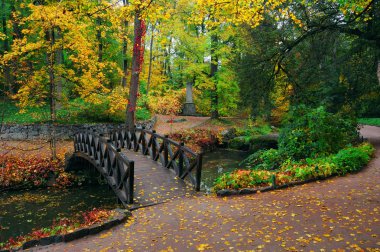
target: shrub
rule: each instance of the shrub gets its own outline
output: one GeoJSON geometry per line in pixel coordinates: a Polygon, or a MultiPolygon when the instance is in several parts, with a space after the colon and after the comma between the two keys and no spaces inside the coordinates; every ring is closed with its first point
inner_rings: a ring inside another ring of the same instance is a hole
{"type": "Polygon", "coordinates": [[[154,113],[158,114],[171,115],[175,115],[179,114],[182,110],[182,108],[184,101],[186,92],[185,88],[177,91],[173,90],[169,90],[163,94],[155,93],[151,92],[148,97],[147,99],[147,103],[151,112],[154,113]]]}
{"type": "Polygon", "coordinates": [[[62,187],[69,186],[75,183],[79,182],[80,178],[68,173],[64,172],[64,160],[62,157],[58,160],[52,160],[49,158],[32,157],[25,158],[21,158],[13,156],[8,156],[0,155],[0,189],[6,189],[16,187],[31,188],[47,186],[48,182],[52,177],[56,178],[54,186],[62,187]]]}
{"type": "Polygon", "coordinates": [[[272,170],[279,169],[280,166],[283,161],[283,156],[278,150],[274,149],[271,149],[267,150],[260,150],[251,155],[241,163],[245,163],[250,167],[255,170],[272,170]]]}
{"type": "Polygon", "coordinates": [[[360,146],[355,148],[356,147],[350,147],[342,150],[337,153],[333,158],[333,162],[340,168],[339,173],[344,174],[348,172],[352,172],[357,171],[363,167],[363,166],[369,162],[371,156],[374,151],[374,149],[371,145],[367,144],[364,144],[360,146]]]}
{"type": "MultiPolygon", "coordinates": [[[[357,171],[367,164],[374,152],[374,148],[369,143],[365,143],[357,147],[350,147],[343,149],[337,153],[325,157],[315,158],[308,158],[301,161],[297,161],[289,159],[282,163],[280,168],[276,171],[254,170],[239,170],[229,173],[224,174],[216,179],[213,190],[216,191],[223,189],[235,189],[268,186],[271,182],[271,176],[275,175],[277,185],[282,185],[294,181],[303,181],[311,179],[325,178],[334,175],[343,175],[349,172],[357,171]]],[[[263,154],[268,155],[272,152],[275,153],[274,151],[263,151],[256,154],[259,159],[263,154]]]]}
{"type": "Polygon", "coordinates": [[[190,130],[186,130],[173,133],[169,135],[169,138],[179,142],[184,142],[186,146],[187,146],[191,149],[197,151],[195,152],[199,152],[202,150],[215,146],[219,143],[219,137],[217,132],[211,130],[205,129],[188,129],[190,130]]]}
{"type": "Polygon", "coordinates": [[[276,136],[272,135],[264,135],[262,136],[261,136],[253,138],[250,140],[251,148],[252,151],[257,151],[263,149],[272,149],[270,148],[277,149],[278,147],[278,140],[276,136]]]}
{"type": "Polygon", "coordinates": [[[283,127],[280,132],[279,143],[279,149],[290,157],[296,160],[312,157],[323,156],[338,152],[339,150],[356,141],[358,137],[357,125],[355,121],[343,118],[339,115],[329,113],[322,107],[311,109],[303,105],[301,105],[291,110],[283,127]]]}
{"type": "Polygon", "coordinates": [[[269,185],[271,177],[273,173],[266,171],[257,171],[241,170],[237,170],[232,172],[226,173],[216,179],[213,190],[216,191],[223,189],[234,189],[254,187],[256,185],[269,185]]]}

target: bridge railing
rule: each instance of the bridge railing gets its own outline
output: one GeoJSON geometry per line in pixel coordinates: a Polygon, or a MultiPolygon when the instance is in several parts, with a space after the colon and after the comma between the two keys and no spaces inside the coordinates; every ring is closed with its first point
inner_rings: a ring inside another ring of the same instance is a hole
{"type": "Polygon", "coordinates": [[[202,153],[195,153],[184,145],[184,143],[179,143],[168,138],[168,135],[162,135],[158,134],[153,130],[148,130],[144,128],[136,128],[131,132],[124,128],[120,129],[117,129],[110,132],[110,138],[113,144],[118,148],[125,148],[136,152],[140,151],[144,155],[149,155],[152,160],[160,162],[161,165],[169,169],[173,169],[179,178],[183,180],[188,178],[198,192],[200,189],[202,162],[202,153]]]}
{"type": "Polygon", "coordinates": [[[122,202],[129,204],[133,204],[134,165],[134,161],[128,159],[127,156],[120,152],[120,149],[116,148],[109,139],[107,139],[101,134],[97,134],[94,132],[88,132],[84,133],[77,133],[74,137],[74,144],[75,152],[85,154],[93,160],[95,166],[103,176],[122,202]]]}

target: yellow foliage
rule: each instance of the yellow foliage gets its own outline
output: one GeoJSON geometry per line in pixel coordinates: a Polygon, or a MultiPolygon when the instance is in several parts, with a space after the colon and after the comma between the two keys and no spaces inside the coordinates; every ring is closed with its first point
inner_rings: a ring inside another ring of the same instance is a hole
{"type": "Polygon", "coordinates": [[[117,114],[121,112],[124,113],[125,110],[128,103],[127,94],[128,94],[128,90],[124,88],[120,87],[118,87],[111,91],[111,92],[107,97],[107,99],[109,103],[109,108],[107,112],[110,114],[117,114]]]}
{"type": "Polygon", "coordinates": [[[173,115],[178,114],[181,112],[184,100],[185,100],[186,89],[182,89],[180,90],[168,90],[164,95],[156,93],[157,94],[153,93],[148,96],[148,103],[149,109],[152,113],[168,115],[173,115]]]}
{"type": "Polygon", "coordinates": [[[293,88],[290,84],[284,88],[281,88],[277,87],[274,92],[275,93],[271,96],[274,98],[274,103],[275,107],[272,109],[271,114],[271,120],[274,125],[278,125],[281,122],[285,115],[289,110],[290,103],[289,101],[289,97],[292,93],[293,92],[293,88]]]}
{"type": "MultiPolygon", "coordinates": [[[[60,4],[59,2],[46,5],[38,5],[30,4],[25,7],[29,9],[30,15],[18,20],[19,24],[25,24],[22,31],[24,36],[20,39],[15,38],[12,42],[12,50],[4,55],[1,59],[0,64],[8,64],[11,62],[17,62],[22,66],[28,66],[32,57],[42,62],[46,62],[46,56],[51,56],[45,66],[37,64],[33,71],[27,71],[24,77],[19,79],[20,88],[18,94],[13,97],[19,101],[19,107],[36,106],[50,95],[47,91],[49,82],[47,69],[51,68],[55,77],[67,80],[62,83],[74,83],[76,92],[87,102],[95,104],[101,104],[104,96],[111,91],[105,86],[109,83],[106,72],[112,69],[114,73],[120,75],[120,69],[116,63],[106,62],[98,62],[97,47],[93,45],[96,43],[96,35],[90,27],[91,23],[76,12],[68,10],[73,8],[69,8],[70,3],[60,4]],[[64,50],[67,55],[67,60],[71,63],[57,65],[54,61],[58,50],[64,50]],[[60,36],[56,36],[53,44],[46,37],[46,33],[54,30],[57,34],[58,29],[60,32],[60,36]]],[[[102,30],[102,37],[106,35],[105,30],[102,30]]],[[[55,98],[57,94],[52,94],[55,98]]]]}
{"type": "Polygon", "coordinates": [[[13,95],[12,98],[18,100],[18,106],[21,108],[25,108],[28,106],[33,106],[37,107],[41,106],[45,104],[45,98],[48,94],[47,90],[43,87],[45,86],[40,83],[47,83],[47,76],[46,69],[44,68],[38,71],[36,70],[33,75],[28,78],[23,86],[21,86],[17,94],[13,95]]]}
{"type": "Polygon", "coordinates": [[[193,95],[194,101],[196,108],[197,113],[199,113],[203,115],[209,115],[211,112],[211,100],[204,97],[203,93],[201,90],[197,89],[193,89],[193,95]]]}
{"type": "Polygon", "coordinates": [[[252,27],[257,27],[264,18],[264,12],[269,13],[277,8],[286,1],[284,0],[258,0],[256,1],[246,0],[228,1],[220,0],[197,0],[194,10],[196,15],[192,15],[192,21],[196,23],[201,24],[204,20],[204,16],[209,16],[207,23],[210,26],[218,26],[223,23],[248,24],[252,27]]]}

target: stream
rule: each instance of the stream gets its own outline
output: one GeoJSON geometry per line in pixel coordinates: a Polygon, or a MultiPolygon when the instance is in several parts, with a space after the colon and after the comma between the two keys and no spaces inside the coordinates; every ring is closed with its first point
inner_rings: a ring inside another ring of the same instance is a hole
{"type": "MultiPolygon", "coordinates": [[[[76,214],[96,208],[112,209],[118,207],[116,198],[112,190],[109,190],[106,185],[93,184],[76,188],[61,189],[51,188],[32,190],[12,191],[0,192],[0,243],[5,241],[12,237],[26,234],[35,229],[51,226],[55,218],[70,217],[76,214]]],[[[205,154],[203,158],[202,177],[201,187],[204,192],[209,193],[216,178],[225,172],[233,171],[234,169],[239,168],[238,164],[249,155],[247,152],[223,149],[219,149],[205,154]]]]}
{"type": "Polygon", "coordinates": [[[216,178],[223,174],[223,173],[232,171],[238,168],[243,168],[239,167],[239,163],[250,155],[248,152],[234,150],[228,149],[218,149],[212,152],[207,153],[203,156],[202,175],[202,179],[201,188],[210,194],[211,188],[216,178]]]}
{"type": "Polygon", "coordinates": [[[0,242],[4,242],[10,238],[28,233],[34,229],[38,229],[44,227],[50,227],[53,223],[53,219],[64,217],[71,217],[78,213],[96,208],[112,209],[118,207],[116,198],[112,190],[108,190],[106,185],[90,185],[76,188],[62,189],[57,189],[53,188],[47,189],[28,190],[0,192],[0,242]]]}

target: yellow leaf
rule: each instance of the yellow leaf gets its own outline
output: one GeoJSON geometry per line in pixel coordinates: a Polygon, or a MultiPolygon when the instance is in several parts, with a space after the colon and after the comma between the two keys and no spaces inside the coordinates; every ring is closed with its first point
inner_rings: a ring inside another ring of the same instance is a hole
{"type": "Polygon", "coordinates": [[[204,251],[208,249],[209,249],[213,248],[208,244],[200,244],[197,246],[197,250],[200,251],[204,251]]]}

